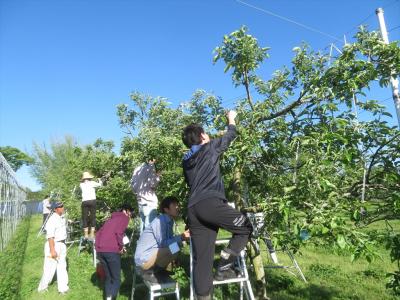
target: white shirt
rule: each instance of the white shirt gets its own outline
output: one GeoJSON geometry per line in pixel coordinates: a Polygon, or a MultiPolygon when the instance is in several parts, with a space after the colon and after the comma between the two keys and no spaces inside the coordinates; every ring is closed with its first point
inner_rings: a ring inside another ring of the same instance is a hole
{"type": "Polygon", "coordinates": [[[42,209],[43,214],[48,214],[52,211],[50,210],[51,206],[50,203],[49,198],[47,198],[43,200],[42,203],[43,208],[42,209]]]}
{"type": "Polygon", "coordinates": [[[55,211],[48,220],[46,224],[46,237],[47,239],[52,238],[54,238],[54,241],[61,241],[67,239],[66,224],[64,216],[65,215],[59,216],[55,211]]]}
{"type": "Polygon", "coordinates": [[[154,164],[150,163],[144,163],[137,167],[133,172],[131,182],[131,186],[137,197],[138,205],[147,205],[157,209],[158,206],[158,199],[156,195],[155,190],[160,180],[160,178],[156,173],[154,164]]]}
{"type": "Polygon", "coordinates": [[[96,197],[95,188],[99,187],[102,185],[101,181],[97,182],[89,180],[85,180],[84,182],[80,183],[80,187],[82,192],[82,201],[95,200],[96,200],[96,197]]]}

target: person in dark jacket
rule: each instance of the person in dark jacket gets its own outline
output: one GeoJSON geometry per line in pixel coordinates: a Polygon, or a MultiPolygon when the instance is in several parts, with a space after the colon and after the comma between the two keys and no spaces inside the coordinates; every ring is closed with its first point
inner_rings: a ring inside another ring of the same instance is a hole
{"type": "Polygon", "coordinates": [[[235,111],[229,111],[227,115],[228,123],[228,129],[223,136],[211,140],[200,125],[192,124],[184,128],[182,135],[183,142],[190,150],[183,156],[183,168],[185,179],[190,189],[188,205],[188,223],[193,244],[194,284],[197,299],[212,299],[213,278],[212,274],[213,260],[215,249],[215,243],[219,228],[224,228],[233,234],[228,246],[222,251],[215,278],[217,281],[237,276],[234,267],[234,262],[247,243],[252,229],[250,222],[245,215],[229,206],[225,194],[223,182],[221,176],[219,163],[221,154],[225,151],[236,136],[235,111]]]}
{"type": "Polygon", "coordinates": [[[107,300],[110,300],[117,297],[120,285],[121,262],[120,255],[125,252],[123,240],[125,231],[128,225],[133,209],[130,205],[124,205],[120,211],[112,213],[112,215],[110,219],[106,221],[96,234],[95,245],[96,252],[105,272],[105,295],[107,300]]]}

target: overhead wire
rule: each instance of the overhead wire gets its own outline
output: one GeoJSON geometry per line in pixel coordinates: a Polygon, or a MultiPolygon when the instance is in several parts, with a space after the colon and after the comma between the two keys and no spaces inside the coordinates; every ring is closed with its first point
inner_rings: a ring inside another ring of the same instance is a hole
{"type": "Polygon", "coordinates": [[[310,31],[312,31],[321,34],[325,36],[336,40],[342,42],[340,39],[332,35],[317,29],[301,23],[297,21],[291,19],[275,13],[266,9],[261,8],[253,5],[241,0],[236,0],[236,2],[237,2],[260,11],[278,18],[288,22],[292,23],[310,31]]]}
{"type": "MultiPolygon", "coordinates": [[[[336,37],[332,35],[322,31],[301,23],[289,18],[275,13],[269,10],[262,8],[256,6],[248,3],[242,0],[235,0],[237,2],[270,15],[296,25],[306,29],[325,36],[337,41],[344,42],[336,37]]],[[[375,12],[371,13],[355,26],[350,29],[351,30],[346,31],[344,35],[345,35],[357,28],[373,16],[375,15],[375,12]]],[[[227,100],[222,102],[233,102],[238,100],[247,95],[245,93],[244,95],[227,100]]],[[[387,8],[400,1],[400,0],[395,0],[381,8],[387,8]]],[[[399,28],[400,26],[397,26],[387,31],[390,32],[399,28]]],[[[392,98],[390,97],[383,100],[382,99],[382,103],[392,98]]],[[[325,49],[333,44],[331,42],[325,49]]],[[[360,114],[361,114],[367,111],[361,111],[360,114]]]]}
{"type": "Polygon", "coordinates": [[[394,27],[387,31],[390,32],[395,30],[399,28],[400,28],[400,24],[399,26],[394,27]]]}
{"type": "MultiPolygon", "coordinates": [[[[376,15],[376,13],[375,11],[371,13],[355,26],[350,29],[343,34],[346,35],[353,31],[353,30],[358,28],[359,26],[363,24],[368,20],[375,15],[376,15]]],[[[382,9],[388,8],[400,0],[395,0],[390,3],[386,5],[382,6],[382,9]]]]}

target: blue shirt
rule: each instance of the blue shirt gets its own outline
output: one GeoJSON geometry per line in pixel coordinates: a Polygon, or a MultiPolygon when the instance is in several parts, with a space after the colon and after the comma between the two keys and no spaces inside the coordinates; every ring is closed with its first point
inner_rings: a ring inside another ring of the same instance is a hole
{"type": "Polygon", "coordinates": [[[137,243],[134,259],[137,266],[141,266],[150,259],[157,249],[167,247],[175,242],[181,243],[182,239],[180,235],[173,236],[173,229],[174,221],[166,214],[161,214],[152,221],[149,226],[146,227],[140,237],[137,243]]]}

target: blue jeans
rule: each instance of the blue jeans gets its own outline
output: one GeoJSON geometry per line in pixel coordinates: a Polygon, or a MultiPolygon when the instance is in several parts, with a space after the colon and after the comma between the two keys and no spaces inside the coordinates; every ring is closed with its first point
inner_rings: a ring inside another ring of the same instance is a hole
{"type": "Polygon", "coordinates": [[[118,253],[102,252],[97,253],[97,254],[100,261],[104,269],[105,273],[105,297],[116,297],[119,291],[121,279],[120,280],[121,265],[121,261],[120,254],[118,253]]]}
{"type": "Polygon", "coordinates": [[[143,232],[144,228],[146,228],[157,216],[157,211],[154,207],[150,209],[145,206],[139,206],[139,215],[141,219],[140,234],[143,232]]]}

